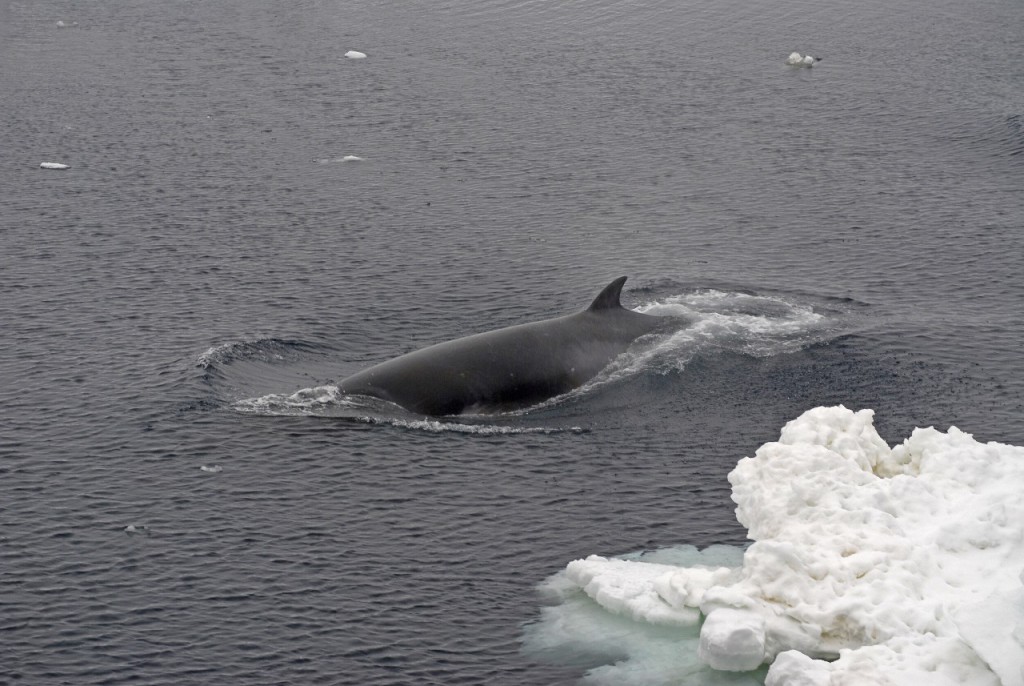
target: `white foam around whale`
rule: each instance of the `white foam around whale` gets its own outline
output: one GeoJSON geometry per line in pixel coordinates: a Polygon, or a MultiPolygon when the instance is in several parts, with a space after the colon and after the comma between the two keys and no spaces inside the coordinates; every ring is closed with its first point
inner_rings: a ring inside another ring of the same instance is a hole
{"type": "Polygon", "coordinates": [[[683,371],[695,356],[705,353],[728,351],[756,357],[767,357],[796,351],[832,337],[838,322],[833,316],[818,311],[812,306],[778,297],[708,289],[671,296],[638,306],[635,311],[647,314],[677,318],[686,324],[667,334],[655,334],[641,338],[596,377],[579,388],[542,404],[549,405],[592,392],[595,388],[631,377],[646,370],[666,373],[683,371]]]}
{"type": "Polygon", "coordinates": [[[371,424],[381,424],[430,433],[461,433],[481,435],[524,434],[533,433],[545,434],[565,432],[580,433],[586,431],[580,427],[544,427],[462,422],[445,420],[391,416],[376,411],[390,403],[370,398],[360,399],[346,396],[335,384],[302,389],[290,394],[268,394],[260,397],[237,400],[232,407],[240,413],[273,416],[308,416],[341,417],[353,421],[371,424]],[[367,401],[370,405],[361,404],[361,400],[367,401]]]}

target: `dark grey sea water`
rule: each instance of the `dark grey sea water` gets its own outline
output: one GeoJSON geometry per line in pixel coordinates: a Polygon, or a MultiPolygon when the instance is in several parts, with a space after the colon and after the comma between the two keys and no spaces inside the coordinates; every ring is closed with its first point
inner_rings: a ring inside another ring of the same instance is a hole
{"type": "Polygon", "coordinates": [[[914,426],[957,426],[983,440],[1024,443],[1024,6],[1018,0],[857,2],[453,0],[446,2],[0,0],[0,684],[569,684],[581,668],[540,662],[520,650],[521,627],[539,613],[535,585],[576,557],[679,544],[742,543],[725,474],[800,412],[822,403],[874,408],[882,436],[900,442],[914,426]],[[700,326],[627,355],[593,385],[531,412],[442,422],[354,409],[331,392],[333,382],[373,362],[459,335],[576,311],[619,275],[628,275],[626,302],[689,312],[700,326]],[[782,64],[794,49],[826,58],[811,70],[782,64]],[[43,161],[69,164],[65,172],[38,168],[43,161]]]}

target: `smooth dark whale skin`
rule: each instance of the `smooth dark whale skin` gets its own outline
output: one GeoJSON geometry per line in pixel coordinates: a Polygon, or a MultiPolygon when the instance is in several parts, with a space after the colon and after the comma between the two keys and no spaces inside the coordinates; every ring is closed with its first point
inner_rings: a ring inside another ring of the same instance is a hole
{"type": "Polygon", "coordinates": [[[621,306],[619,297],[626,277],[620,277],[607,286],[586,310],[575,314],[486,332],[438,344],[403,355],[350,376],[338,385],[344,394],[369,396],[392,402],[414,413],[433,416],[457,415],[467,411],[482,412],[507,410],[529,406],[576,388],[594,377],[637,338],[660,328],[666,318],[637,313],[621,306]]]}

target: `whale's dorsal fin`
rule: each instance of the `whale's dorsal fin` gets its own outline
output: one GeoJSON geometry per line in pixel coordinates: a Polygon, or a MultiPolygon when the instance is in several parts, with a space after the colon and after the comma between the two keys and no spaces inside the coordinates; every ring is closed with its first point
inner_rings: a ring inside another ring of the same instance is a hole
{"type": "Polygon", "coordinates": [[[620,296],[621,290],[627,278],[624,276],[615,280],[605,287],[595,299],[589,307],[587,311],[597,311],[615,309],[621,309],[620,296]]]}

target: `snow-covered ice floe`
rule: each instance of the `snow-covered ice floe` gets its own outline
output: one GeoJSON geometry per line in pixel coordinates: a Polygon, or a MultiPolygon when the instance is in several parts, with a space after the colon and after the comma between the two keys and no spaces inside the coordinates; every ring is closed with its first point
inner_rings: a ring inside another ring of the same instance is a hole
{"type": "Polygon", "coordinates": [[[808,67],[813,67],[815,63],[820,61],[824,58],[816,58],[810,55],[802,55],[798,52],[793,52],[787,57],[786,64],[791,66],[808,67]]]}
{"type": "Polygon", "coordinates": [[[769,686],[950,685],[1022,686],[1024,673],[1024,447],[980,442],[960,430],[917,429],[900,445],[890,449],[874,430],[872,410],[851,411],[842,406],[812,409],[785,426],[778,441],[763,445],[752,458],[743,458],[729,476],[739,522],[748,528],[753,543],[744,551],[734,548],[733,562],[720,550],[681,549],[617,559],[594,556],[574,561],[541,587],[554,601],[525,632],[526,650],[555,659],[571,656],[589,671],[588,681],[622,684],[684,683],[764,683],[769,686]]]}
{"type": "Polygon", "coordinates": [[[364,161],[364,158],[354,155],[346,155],[342,157],[324,158],[315,158],[313,161],[318,164],[324,164],[322,165],[337,163],[345,163],[360,162],[364,161]]]}

